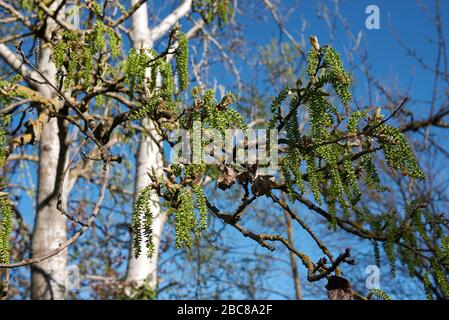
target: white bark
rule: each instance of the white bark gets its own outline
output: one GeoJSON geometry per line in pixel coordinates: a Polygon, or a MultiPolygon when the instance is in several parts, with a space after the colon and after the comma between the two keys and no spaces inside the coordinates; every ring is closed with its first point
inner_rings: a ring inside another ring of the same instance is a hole
{"type": "Polygon", "coordinates": [[[165,34],[183,17],[187,15],[190,11],[192,7],[192,0],[185,0],[182,4],[166,17],[154,28],[151,31],[151,39],[153,43],[159,39],[165,34]]]}
{"type": "MultiPolygon", "coordinates": [[[[26,79],[31,78],[38,81],[42,82],[42,79],[38,73],[31,69],[26,66],[20,59],[15,52],[11,50],[4,44],[0,42],[0,56],[10,67],[16,71],[26,79]]],[[[31,81],[27,80],[31,87],[37,88],[36,82],[31,81]]]]}
{"type": "MultiPolygon", "coordinates": [[[[60,161],[65,162],[65,156],[60,160],[60,147],[58,123],[56,118],[52,118],[44,127],[41,137],[39,148],[39,161],[37,203],[34,229],[31,248],[33,257],[40,256],[57,247],[66,240],[67,235],[66,226],[66,219],[56,208],[57,198],[55,188],[58,165],[60,161]]],[[[64,299],[67,270],[67,249],[57,255],[33,266],[31,276],[32,280],[32,299],[64,299]]],[[[40,67],[43,74],[49,81],[54,81],[56,74],[56,68],[51,59],[52,47],[46,43],[42,43],[40,54],[40,67]]],[[[37,89],[41,94],[48,98],[54,97],[57,93],[48,85],[40,84],[37,89]]],[[[48,17],[46,33],[50,36],[51,31],[55,26],[55,22],[48,17]]],[[[52,7],[57,5],[60,1],[55,1],[52,7]]]]}

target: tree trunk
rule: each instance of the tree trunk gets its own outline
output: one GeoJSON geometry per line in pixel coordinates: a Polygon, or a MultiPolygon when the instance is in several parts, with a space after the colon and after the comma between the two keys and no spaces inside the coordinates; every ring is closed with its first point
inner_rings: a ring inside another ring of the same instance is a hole
{"type": "MultiPolygon", "coordinates": [[[[153,238],[155,249],[152,259],[148,258],[145,243],[146,239],[142,236],[141,252],[139,258],[134,257],[132,247],[130,251],[126,281],[136,285],[142,285],[146,279],[152,288],[156,288],[157,284],[157,267],[160,241],[164,225],[166,221],[166,215],[161,210],[158,197],[154,192],[151,196],[151,211],[153,215],[153,238]]],[[[160,136],[155,130],[154,125],[151,121],[144,120],[142,124],[147,128],[149,135],[142,134],[140,138],[136,162],[135,192],[134,201],[136,200],[140,190],[148,185],[151,182],[146,172],[161,172],[163,164],[162,146],[157,142],[162,140],[160,136]]],[[[148,16],[146,3],[144,4],[133,14],[132,19],[131,36],[134,48],[151,48],[153,44],[151,40],[151,35],[148,26],[148,16]]],[[[133,6],[139,0],[134,0],[130,2],[133,6]]]]}
{"type": "MultiPolygon", "coordinates": [[[[58,169],[62,169],[66,159],[65,150],[60,150],[60,132],[57,119],[53,118],[45,125],[40,139],[37,201],[35,221],[31,247],[32,257],[37,257],[57,247],[66,240],[67,233],[66,228],[66,219],[56,208],[57,199],[55,186],[58,169]]],[[[32,286],[31,295],[32,299],[64,299],[66,278],[67,256],[67,249],[57,255],[31,267],[31,276],[32,286]]],[[[50,44],[42,42],[40,53],[40,69],[47,79],[54,81],[56,74],[56,68],[51,59],[52,52],[50,44]]],[[[42,84],[37,88],[45,97],[49,98],[55,96],[54,90],[48,85],[42,84]]],[[[46,36],[50,37],[51,31],[55,26],[53,19],[47,18],[46,36]]],[[[59,1],[54,1],[51,10],[58,6],[59,1]]],[[[61,130],[61,139],[64,140],[64,131],[61,130]]]]}

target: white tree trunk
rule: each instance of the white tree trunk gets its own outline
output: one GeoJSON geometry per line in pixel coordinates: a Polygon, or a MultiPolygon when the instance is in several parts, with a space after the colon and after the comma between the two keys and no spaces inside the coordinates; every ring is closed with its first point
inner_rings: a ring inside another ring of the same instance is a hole
{"type": "MultiPolygon", "coordinates": [[[[57,247],[66,240],[67,235],[66,226],[66,219],[56,208],[57,199],[55,189],[57,170],[59,161],[65,162],[65,156],[60,159],[60,146],[58,124],[57,118],[53,118],[45,125],[41,136],[39,150],[39,160],[37,202],[35,221],[31,248],[33,257],[37,257],[57,247]]],[[[32,282],[32,299],[64,299],[67,270],[67,249],[59,254],[33,266],[31,274],[32,282]]],[[[47,79],[54,81],[56,74],[56,68],[51,59],[52,51],[51,46],[46,43],[41,43],[40,59],[40,69],[47,79]]],[[[38,85],[38,89],[47,99],[55,96],[54,90],[48,85],[38,85]]],[[[54,21],[48,18],[46,33],[48,37],[55,25],[54,21]]],[[[60,1],[55,1],[51,7],[57,6],[60,1]]]]}
{"type": "MultiPolygon", "coordinates": [[[[154,253],[151,259],[147,257],[147,252],[145,243],[146,239],[142,236],[141,251],[139,258],[135,259],[131,249],[131,253],[128,265],[127,281],[135,284],[140,285],[147,279],[151,287],[155,288],[157,284],[157,268],[160,242],[163,229],[166,219],[166,215],[161,210],[157,194],[153,193],[151,196],[151,212],[153,216],[153,240],[155,247],[154,253]]],[[[145,136],[141,136],[139,144],[139,148],[137,156],[135,190],[135,201],[140,190],[147,186],[151,182],[146,172],[153,172],[151,171],[160,172],[163,164],[162,157],[158,144],[153,141],[151,137],[145,136]]],[[[154,129],[153,125],[147,123],[147,127],[156,139],[160,138],[154,129]]]]}
{"type": "MultiPolygon", "coordinates": [[[[154,192],[151,196],[151,211],[153,215],[153,238],[155,249],[152,259],[148,258],[145,243],[146,239],[142,236],[141,252],[139,258],[135,259],[132,248],[130,251],[127,274],[126,278],[127,282],[137,285],[141,285],[147,280],[152,288],[157,287],[157,269],[160,241],[164,225],[166,221],[166,215],[161,210],[158,197],[154,192]]],[[[141,189],[147,186],[151,182],[146,172],[161,172],[163,165],[162,155],[161,151],[162,145],[156,141],[162,141],[161,137],[156,131],[152,122],[143,120],[143,124],[149,132],[149,136],[141,134],[136,162],[135,192],[134,201],[137,199],[138,194],[141,189]]],[[[148,16],[146,3],[144,4],[133,14],[132,19],[131,36],[134,48],[151,48],[153,44],[148,26],[148,16]]],[[[138,0],[131,0],[133,6],[138,0]]]]}

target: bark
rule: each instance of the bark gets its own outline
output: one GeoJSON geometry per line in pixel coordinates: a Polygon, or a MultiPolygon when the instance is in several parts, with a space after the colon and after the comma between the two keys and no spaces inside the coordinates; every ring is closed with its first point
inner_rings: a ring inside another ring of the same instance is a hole
{"type": "MultiPolygon", "coordinates": [[[[291,264],[292,274],[292,278],[294,283],[295,293],[295,299],[298,300],[302,300],[303,296],[302,295],[302,289],[300,277],[298,267],[296,260],[296,256],[293,252],[289,251],[289,255],[291,264]]],[[[294,243],[293,234],[293,229],[292,220],[289,214],[285,212],[285,217],[287,225],[288,239],[289,243],[294,243]]]]}
{"type": "Polygon", "coordinates": [[[173,27],[178,21],[189,13],[192,7],[192,0],[184,0],[182,4],[178,7],[170,14],[162,20],[160,24],[152,29],[150,35],[153,43],[160,38],[165,34],[170,31],[173,27]]]}
{"type": "MultiPolygon", "coordinates": [[[[12,51],[4,44],[0,42],[0,56],[9,66],[20,74],[26,79],[30,77],[37,80],[42,81],[41,77],[33,70],[31,70],[18,58],[16,53],[12,51]]],[[[27,82],[34,88],[38,87],[36,83],[32,81],[27,82]]]]}
{"type": "MultiPolygon", "coordinates": [[[[60,138],[64,140],[64,130],[60,131],[61,126],[56,118],[52,118],[45,125],[40,139],[37,200],[35,221],[31,247],[32,257],[40,256],[57,247],[66,240],[67,235],[66,226],[66,218],[56,208],[57,199],[55,186],[58,169],[61,170],[65,162],[65,147],[61,151],[60,138]]],[[[47,260],[32,266],[31,271],[32,288],[31,293],[32,299],[64,299],[66,278],[67,274],[66,270],[68,257],[66,249],[59,254],[47,260]]],[[[42,41],[40,55],[40,69],[48,80],[54,81],[56,74],[56,68],[51,59],[52,52],[51,45],[42,41]]],[[[37,89],[45,98],[53,98],[55,94],[54,90],[48,85],[40,84],[37,89]]],[[[47,24],[46,33],[48,37],[55,26],[55,22],[47,17],[47,24]]],[[[52,8],[57,5],[60,1],[54,1],[52,8]]]]}
{"type": "MultiPolygon", "coordinates": [[[[302,289],[300,277],[297,263],[296,259],[296,255],[291,251],[289,251],[290,264],[292,271],[292,279],[294,284],[295,292],[295,300],[302,300],[303,296],[302,293],[302,289]]],[[[284,215],[286,223],[287,229],[288,240],[290,243],[294,243],[294,236],[292,218],[288,212],[284,211],[284,215]]],[[[284,193],[281,198],[284,202],[286,201],[284,193]]]]}

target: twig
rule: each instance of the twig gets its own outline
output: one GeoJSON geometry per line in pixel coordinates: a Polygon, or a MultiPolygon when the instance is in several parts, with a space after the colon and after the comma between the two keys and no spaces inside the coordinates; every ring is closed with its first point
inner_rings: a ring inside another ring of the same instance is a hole
{"type": "Polygon", "coordinates": [[[51,250],[45,254],[41,255],[41,256],[29,259],[25,259],[19,262],[8,264],[0,264],[0,268],[4,268],[8,269],[13,268],[39,263],[59,254],[61,252],[76,241],[80,237],[91,227],[101,209],[101,206],[103,202],[109,179],[110,164],[110,160],[106,158],[103,168],[104,172],[103,181],[100,193],[94,208],[91,216],[86,223],[86,225],[82,227],[70,238],[59,245],[58,248],[51,250]]]}

